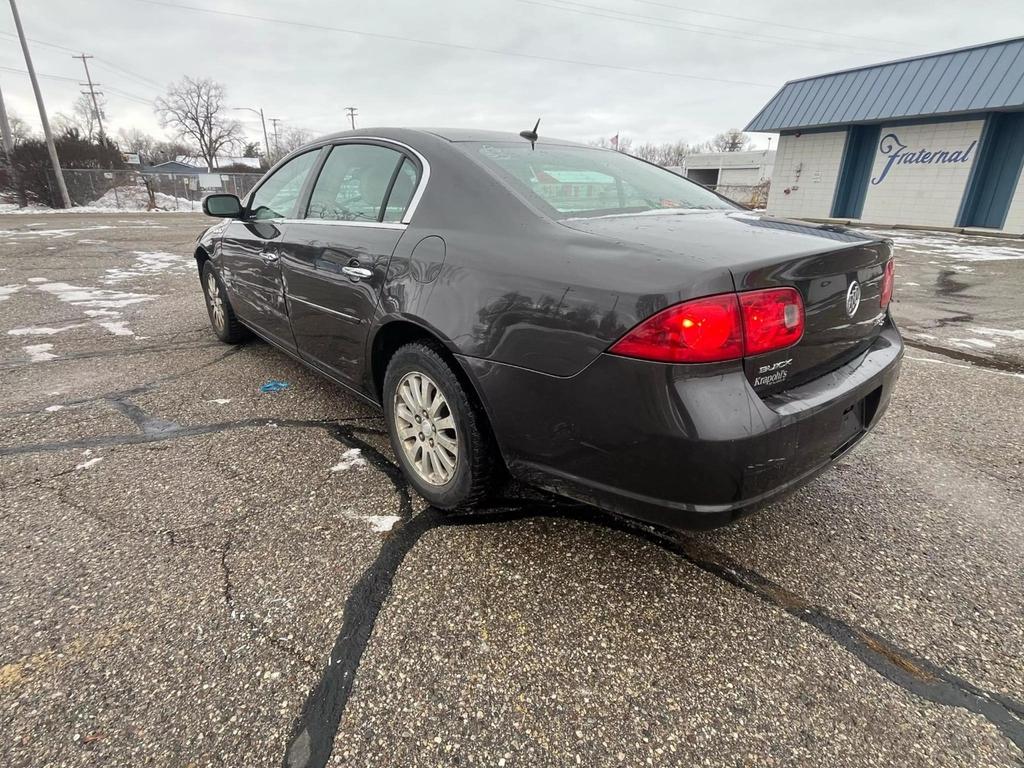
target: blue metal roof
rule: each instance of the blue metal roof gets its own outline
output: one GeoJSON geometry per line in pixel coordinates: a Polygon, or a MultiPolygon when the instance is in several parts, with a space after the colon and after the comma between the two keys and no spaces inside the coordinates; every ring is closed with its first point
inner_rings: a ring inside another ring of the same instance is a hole
{"type": "Polygon", "coordinates": [[[765,107],[750,121],[744,130],[759,132],[877,122],[895,119],[1024,108],[1024,37],[858,68],[787,82],[765,107]]]}

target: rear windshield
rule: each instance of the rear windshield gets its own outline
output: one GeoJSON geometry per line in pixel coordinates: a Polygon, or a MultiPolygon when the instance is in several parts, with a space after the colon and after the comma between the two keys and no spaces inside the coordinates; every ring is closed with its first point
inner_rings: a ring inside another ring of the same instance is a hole
{"type": "Polygon", "coordinates": [[[516,189],[542,206],[554,218],[590,217],[674,209],[733,209],[737,207],[698,185],[674,173],[615,151],[583,147],[538,145],[534,150],[525,143],[481,143],[476,145],[476,154],[484,164],[516,189]]]}

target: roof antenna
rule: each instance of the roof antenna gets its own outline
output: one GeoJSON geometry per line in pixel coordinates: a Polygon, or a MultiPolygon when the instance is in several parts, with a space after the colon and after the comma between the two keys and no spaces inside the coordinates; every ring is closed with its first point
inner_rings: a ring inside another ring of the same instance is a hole
{"type": "Polygon", "coordinates": [[[531,130],[524,130],[519,133],[521,137],[531,142],[531,149],[535,149],[535,144],[538,139],[537,129],[539,126],[540,118],[538,118],[533,129],[531,130]]]}

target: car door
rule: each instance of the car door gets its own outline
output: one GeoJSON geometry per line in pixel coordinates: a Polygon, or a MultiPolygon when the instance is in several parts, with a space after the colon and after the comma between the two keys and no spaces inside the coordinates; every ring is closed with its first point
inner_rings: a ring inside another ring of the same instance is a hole
{"type": "Polygon", "coordinates": [[[397,145],[363,140],[340,143],[330,149],[311,192],[303,220],[289,225],[288,242],[282,256],[292,329],[300,356],[359,389],[364,372],[364,347],[392,255],[407,226],[404,219],[422,174],[421,160],[397,145]]]}
{"type": "Polygon", "coordinates": [[[230,221],[222,236],[221,245],[222,275],[228,288],[234,308],[240,319],[259,333],[274,342],[292,350],[295,345],[289,322],[280,262],[280,248],[286,237],[287,221],[295,216],[306,184],[321,152],[319,148],[303,153],[290,160],[265,179],[250,197],[243,219],[230,221]]]}

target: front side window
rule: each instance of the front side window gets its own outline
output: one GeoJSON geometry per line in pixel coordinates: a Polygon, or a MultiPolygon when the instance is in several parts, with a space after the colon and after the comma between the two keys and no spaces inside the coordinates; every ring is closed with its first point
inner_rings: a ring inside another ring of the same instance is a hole
{"type": "Polygon", "coordinates": [[[585,147],[539,145],[534,149],[524,143],[479,143],[474,154],[489,169],[527,197],[537,202],[555,219],[633,213],[672,209],[733,209],[737,208],[713,193],[671,172],[619,152],[585,147]]]}
{"type": "Polygon", "coordinates": [[[255,192],[249,206],[251,219],[291,218],[295,216],[295,209],[307,176],[315,163],[319,150],[312,150],[290,160],[265,181],[255,192]]]}
{"type": "MultiPolygon", "coordinates": [[[[391,201],[395,199],[395,189],[408,187],[408,175],[404,170],[408,161],[402,153],[386,147],[367,144],[341,144],[333,148],[325,163],[311,195],[306,218],[340,221],[366,222],[399,221],[408,203],[392,205],[391,201]],[[400,206],[401,211],[395,219],[395,212],[400,206]]],[[[415,188],[415,166],[411,188],[415,188]]]]}

